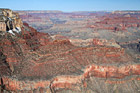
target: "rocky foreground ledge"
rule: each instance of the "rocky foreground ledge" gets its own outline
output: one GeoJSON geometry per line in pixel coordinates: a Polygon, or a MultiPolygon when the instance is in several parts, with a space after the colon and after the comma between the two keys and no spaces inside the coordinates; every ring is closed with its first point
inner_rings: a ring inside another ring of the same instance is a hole
{"type": "MultiPolygon", "coordinates": [[[[20,28],[21,28],[21,32],[19,33],[13,31],[14,35],[3,31],[0,32],[0,89],[0,93],[7,93],[11,92],[16,93],[118,93],[116,92],[123,93],[140,93],[140,64],[139,60],[134,57],[134,56],[127,53],[125,49],[120,47],[102,46],[97,45],[84,47],[74,46],[68,39],[60,40],[53,40],[48,34],[44,33],[37,32],[34,28],[30,27],[27,23],[23,23],[20,28]]],[[[8,9],[3,11],[9,11],[8,9]]]]}
{"type": "Polygon", "coordinates": [[[21,26],[22,28],[23,24],[21,20],[21,18],[20,18],[18,13],[11,11],[13,10],[7,9],[0,9],[0,31],[7,32],[11,33],[11,34],[15,35],[14,32],[19,33],[21,30],[21,26]]]}

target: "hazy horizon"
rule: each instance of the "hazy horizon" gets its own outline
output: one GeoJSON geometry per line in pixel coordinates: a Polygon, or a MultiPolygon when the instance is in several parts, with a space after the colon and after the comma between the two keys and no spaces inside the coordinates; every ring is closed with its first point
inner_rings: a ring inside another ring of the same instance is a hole
{"type": "Polygon", "coordinates": [[[128,11],[136,10],[134,11],[140,10],[140,0],[66,0],[68,1],[64,0],[38,0],[40,1],[34,0],[19,0],[21,1],[17,0],[3,0],[2,2],[1,0],[0,7],[3,8],[8,8],[14,10],[25,10],[23,11],[28,10],[47,10],[51,11],[54,10],[66,12],[84,11],[115,11],[119,10],[124,11],[130,10],[128,11]]]}
{"type": "Polygon", "coordinates": [[[102,10],[90,11],[68,11],[56,10],[12,10],[15,11],[51,11],[64,12],[107,12],[120,11],[140,11],[140,10],[102,10]]]}

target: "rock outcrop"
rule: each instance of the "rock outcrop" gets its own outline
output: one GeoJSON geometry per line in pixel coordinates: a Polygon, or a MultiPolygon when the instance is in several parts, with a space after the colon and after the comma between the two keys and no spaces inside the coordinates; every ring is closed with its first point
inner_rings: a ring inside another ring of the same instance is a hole
{"type": "Polygon", "coordinates": [[[14,35],[13,31],[16,32],[20,32],[21,30],[21,26],[22,28],[23,24],[20,18],[18,13],[11,11],[13,10],[7,9],[0,9],[0,20],[1,24],[0,27],[0,31],[6,31],[13,34],[14,35]]]}

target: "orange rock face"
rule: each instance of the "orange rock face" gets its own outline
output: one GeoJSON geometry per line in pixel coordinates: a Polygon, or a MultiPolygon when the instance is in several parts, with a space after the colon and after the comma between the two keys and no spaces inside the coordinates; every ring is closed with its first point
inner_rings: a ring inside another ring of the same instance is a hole
{"type": "Polygon", "coordinates": [[[3,77],[2,80],[3,84],[4,84],[6,89],[8,90],[15,91],[15,92],[19,90],[30,90],[40,88],[40,87],[45,88],[49,87],[50,83],[50,81],[20,81],[6,77],[3,77]]]}
{"type": "MultiPolygon", "coordinates": [[[[42,81],[20,81],[12,79],[5,77],[2,78],[2,81],[5,86],[6,89],[9,90],[13,91],[22,90],[33,90],[41,87],[42,88],[49,88],[53,91],[56,91],[62,89],[70,89],[80,91],[80,87],[83,86],[83,87],[87,87],[87,83],[86,85],[85,80],[86,80],[93,77],[108,78],[114,78],[121,79],[128,76],[136,75],[140,75],[140,65],[131,65],[119,67],[104,66],[92,65],[85,68],[84,73],[78,76],[59,76],[54,78],[50,81],[40,80],[42,81]],[[132,73],[129,72],[131,71],[132,73]]],[[[129,81],[135,80],[139,80],[139,78],[130,78],[132,79],[121,81],[106,81],[106,83],[113,84],[121,84],[125,83],[129,81]]]]}
{"type": "Polygon", "coordinates": [[[130,65],[126,66],[118,67],[113,66],[115,67],[111,66],[105,66],[91,65],[93,66],[88,66],[85,71],[84,76],[86,78],[90,77],[91,76],[99,77],[104,78],[116,78],[121,79],[127,76],[134,75],[140,75],[139,71],[140,73],[140,70],[139,66],[140,66],[140,65],[130,65]]]}

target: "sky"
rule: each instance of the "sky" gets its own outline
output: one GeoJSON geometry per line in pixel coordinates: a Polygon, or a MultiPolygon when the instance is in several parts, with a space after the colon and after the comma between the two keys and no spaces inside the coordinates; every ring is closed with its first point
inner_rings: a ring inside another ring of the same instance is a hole
{"type": "Polygon", "coordinates": [[[79,11],[106,11],[123,10],[140,10],[140,0],[0,0],[0,8],[8,8],[14,10],[58,10],[66,12],[79,11]]]}

